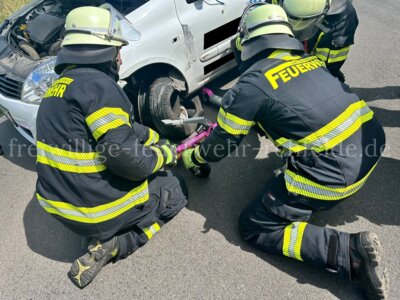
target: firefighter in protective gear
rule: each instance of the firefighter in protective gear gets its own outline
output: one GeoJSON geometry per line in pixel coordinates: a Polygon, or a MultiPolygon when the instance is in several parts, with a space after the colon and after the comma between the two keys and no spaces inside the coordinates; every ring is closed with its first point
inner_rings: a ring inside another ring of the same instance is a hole
{"type": "Polygon", "coordinates": [[[239,226],[242,237],[255,247],[267,252],[279,254],[314,265],[360,283],[370,299],[384,299],[386,287],[384,274],[379,266],[380,245],[376,235],[368,232],[352,234],[309,224],[308,221],[314,211],[330,209],[360,190],[377,165],[385,144],[385,136],[381,126],[367,104],[330,74],[324,63],[316,57],[304,53],[303,45],[292,37],[291,27],[282,8],[276,5],[263,4],[244,15],[242,56],[249,66],[236,85],[224,95],[218,117],[218,126],[201,145],[184,153],[184,162],[187,167],[218,161],[235,149],[252,127],[257,127],[279,148],[285,164],[266,187],[263,197],[245,208],[240,217],[239,226]]]}
{"type": "MultiPolygon", "coordinates": [[[[37,198],[42,208],[76,233],[91,238],[87,253],[73,262],[69,276],[78,287],[83,288],[92,281],[105,264],[125,258],[147,242],[159,231],[161,226],[173,218],[187,203],[187,192],[184,182],[161,168],[176,164],[177,154],[174,146],[160,141],[158,133],[134,121],[131,102],[118,84],[118,68],[121,63],[119,49],[128,43],[127,37],[121,33],[120,22],[123,18],[110,6],[96,7],[81,7],[71,11],[66,18],[65,35],[56,63],[55,70],[60,76],[46,93],[39,109],[37,120],[37,198]]],[[[134,38],[138,33],[132,28],[126,35],[134,38]]]]}
{"type": "MultiPolygon", "coordinates": [[[[286,12],[294,34],[296,38],[303,42],[306,52],[315,55],[325,63],[331,74],[343,82],[345,79],[343,74],[340,70],[347,58],[350,48],[354,43],[355,32],[358,25],[358,20],[356,12],[350,0],[265,0],[266,3],[279,4],[286,12]]],[[[242,60],[239,56],[242,46],[240,36],[232,41],[232,48],[241,71],[245,70],[245,66],[241,66],[242,60]]],[[[248,11],[262,4],[258,2],[249,6],[248,11]]]]}

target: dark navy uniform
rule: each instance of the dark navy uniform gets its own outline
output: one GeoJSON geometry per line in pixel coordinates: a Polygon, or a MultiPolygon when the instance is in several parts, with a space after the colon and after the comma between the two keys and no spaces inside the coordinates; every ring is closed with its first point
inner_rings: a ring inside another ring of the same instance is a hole
{"type": "Polygon", "coordinates": [[[97,68],[81,67],[66,70],[46,93],[39,109],[37,120],[37,198],[43,208],[76,233],[100,240],[107,240],[115,235],[119,235],[120,245],[120,256],[124,257],[142,245],[157,232],[162,224],[173,217],[186,205],[187,199],[186,191],[182,191],[181,182],[169,172],[159,172],[165,163],[164,152],[156,144],[159,138],[156,132],[133,121],[132,105],[123,91],[109,75],[97,68]]]}
{"type": "Polygon", "coordinates": [[[307,52],[313,54],[326,63],[328,70],[336,77],[344,76],[339,73],[339,72],[349,53],[350,47],[354,42],[355,33],[359,22],[356,12],[350,0],[333,0],[332,8],[325,17],[319,31],[309,40],[304,43],[307,52]],[[337,10],[334,9],[335,1],[344,2],[339,4],[337,10]]]}
{"type": "Polygon", "coordinates": [[[349,234],[330,229],[312,225],[307,223],[313,211],[331,208],[358,191],[363,185],[377,164],[385,145],[385,136],[381,126],[367,104],[330,74],[324,63],[315,56],[291,53],[283,50],[264,51],[264,58],[254,57],[252,61],[253,65],[243,74],[236,85],[223,97],[222,106],[218,115],[218,126],[208,138],[194,151],[193,160],[196,164],[219,161],[237,146],[253,126],[259,128],[280,149],[280,153],[285,160],[285,165],[270,182],[263,197],[245,209],[240,218],[240,230],[243,238],[262,250],[283,255],[324,267],[347,276],[350,272],[349,253],[349,234]]]}

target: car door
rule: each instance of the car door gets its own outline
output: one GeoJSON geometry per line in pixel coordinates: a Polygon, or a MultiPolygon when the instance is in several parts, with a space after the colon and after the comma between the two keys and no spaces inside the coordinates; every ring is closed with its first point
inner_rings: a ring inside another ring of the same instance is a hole
{"type": "Polygon", "coordinates": [[[182,27],[186,44],[190,57],[191,71],[193,76],[199,81],[216,73],[223,68],[224,65],[233,60],[233,55],[230,50],[230,41],[237,31],[241,15],[249,0],[175,0],[177,15],[182,27]]]}

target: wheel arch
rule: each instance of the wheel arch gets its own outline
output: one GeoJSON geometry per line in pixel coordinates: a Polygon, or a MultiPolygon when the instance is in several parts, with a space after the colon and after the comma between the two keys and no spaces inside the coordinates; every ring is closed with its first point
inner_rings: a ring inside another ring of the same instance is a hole
{"type": "MultiPolygon", "coordinates": [[[[151,127],[167,137],[178,137],[183,138],[189,135],[196,129],[196,125],[189,125],[175,126],[172,130],[170,126],[162,124],[161,120],[166,119],[177,119],[178,112],[176,112],[175,101],[170,101],[176,98],[180,101],[183,99],[179,96],[171,93],[171,99],[166,102],[165,94],[170,91],[162,88],[159,81],[163,78],[169,78],[172,82],[171,87],[185,98],[191,95],[189,91],[188,84],[183,73],[179,69],[168,63],[154,63],[142,67],[136,71],[126,79],[128,83],[124,89],[134,106],[135,119],[143,124],[151,127]],[[173,108],[168,106],[174,103],[173,108]]],[[[190,98],[190,101],[186,101],[185,107],[189,107],[192,111],[194,116],[199,116],[204,113],[199,96],[195,96],[194,99],[190,98]]]]}
{"type": "Polygon", "coordinates": [[[161,76],[167,76],[171,78],[174,82],[176,86],[176,89],[186,93],[186,95],[189,91],[189,84],[185,76],[183,71],[171,64],[163,62],[156,62],[158,63],[153,63],[145,65],[139,68],[126,78],[127,84],[133,86],[133,87],[141,82],[142,80],[151,78],[154,79],[161,76]]]}

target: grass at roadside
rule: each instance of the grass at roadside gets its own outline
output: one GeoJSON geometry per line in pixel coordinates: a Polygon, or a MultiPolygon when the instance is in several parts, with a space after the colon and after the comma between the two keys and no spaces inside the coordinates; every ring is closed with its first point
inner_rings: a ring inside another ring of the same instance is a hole
{"type": "Polygon", "coordinates": [[[31,2],[31,0],[1,0],[0,3],[0,23],[15,11],[20,8],[24,5],[29,2],[31,2]]]}

